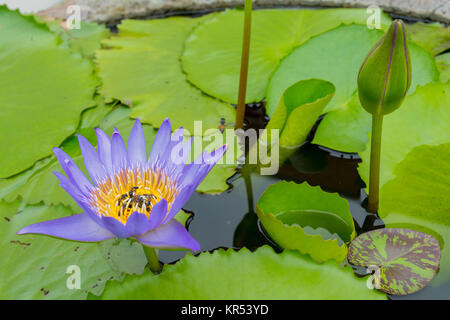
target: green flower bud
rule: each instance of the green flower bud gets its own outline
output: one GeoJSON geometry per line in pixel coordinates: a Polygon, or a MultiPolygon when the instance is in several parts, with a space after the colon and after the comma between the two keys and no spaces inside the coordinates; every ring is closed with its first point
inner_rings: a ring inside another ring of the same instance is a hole
{"type": "Polygon", "coordinates": [[[365,110],[372,114],[384,115],[392,112],[400,107],[411,83],[411,65],[410,56],[407,43],[405,27],[401,20],[395,20],[392,24],[387,32],[371,50],[365,59],[359,71],[358,78],[358,89],[360,101],[365,110]]]}

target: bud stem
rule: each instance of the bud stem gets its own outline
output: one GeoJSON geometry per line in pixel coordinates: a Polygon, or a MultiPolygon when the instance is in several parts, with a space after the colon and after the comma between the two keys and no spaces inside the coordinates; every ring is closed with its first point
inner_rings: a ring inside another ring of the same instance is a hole
{"type": "Polygon", "coordinates": [[[247,85],[248,71],[249,59],[250,41],[251,27],[252,5],[252,0],[245,0],[244,19],[244,30],[242,52],[241,60],[240,77],[238,97],[238,101],[236,115],[236,122],[235,129],[242,129],[243,127],[245,112],[245,104],[247,85]]]}
{"type": "Polygon", "coordinates": [[[370,170],[369,189],[369,193],[368,206],[367,211],[373,213],[377,213],[379,204],[379,193],[380,171],[381,142],[382,132],[383,114],[372,114],[372,128],[371,147],[370,170]]]}
{"type": "Polygon", "coordinates": [[[154,248],[143,245],[144,252],[148,262],[148,265],[150,269],[154,274],[159,274],[162,270],[162,265],[159,261],[158,256],[154,248]]]}

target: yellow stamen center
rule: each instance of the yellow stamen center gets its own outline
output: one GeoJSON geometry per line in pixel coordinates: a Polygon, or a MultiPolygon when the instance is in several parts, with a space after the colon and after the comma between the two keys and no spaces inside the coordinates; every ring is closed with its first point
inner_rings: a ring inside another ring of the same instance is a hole
{"type": "Polygon", "coordinates": [[[176,183],[160,170],[142,170],[138,169],[134,170],[127,169],[115,174],[113,179],[109,178],[95,188],[91,194],[91,206],[96,209],[98,215],[103,216],[110,216],[125,224],[129,216],[134,212],[144,213],[148,218],[151,213],[153,206],[163,198],[167,200],[169,209],[178,192],[176,183]]]}

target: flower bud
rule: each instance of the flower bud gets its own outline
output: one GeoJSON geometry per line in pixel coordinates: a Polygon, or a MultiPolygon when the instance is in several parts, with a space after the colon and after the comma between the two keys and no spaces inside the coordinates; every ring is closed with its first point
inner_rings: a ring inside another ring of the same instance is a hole
{"type": "Polygon", "coordinates": [[[407,43],[405,27],[401,20],[394,20],[387,32],[377,43],[371,50],[363,62],[358,75],[358,91],[360,101],[365,110],[372,114],[384,115],[390,113],[399,108],[411,84],[411,65],[410,56],[407,43]]]}

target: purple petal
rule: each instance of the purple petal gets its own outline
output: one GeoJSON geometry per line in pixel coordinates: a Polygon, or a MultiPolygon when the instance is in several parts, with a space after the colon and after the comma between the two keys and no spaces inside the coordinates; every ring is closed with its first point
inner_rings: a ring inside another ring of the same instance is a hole
{"type": "Polygon", "coordinates": [[[160,226],[164,220],[168,212],[168,204],[166,200],[167,199],[161,199],[159,202],[154,205],[151,211],[150,216],[150,229],[148,230],[152,230],[160,226]]]}
{"type": "Polygon", "coordinates": [[[129,162],[128,160],[128,156],[125,144],[120,134],[121,133],[119,133],[115,131],[112,136],[111,141],[111,146],[112,160],[113,168],[114,172],[118,172],[126,168],[127,168],[129,162]]]}
{"type": "Polygon", "coordinates": [[[184,168],[186,164],[187,160],[187,159],[190,154],[193,138],[191,138],[183,144],[182,139],[171,147],[170,156],[170,160],[172,160],[168,163],[172,163],[174,164],[177,171],[181,172],[184,168]]]}
{"type": "Polygon", "coordinates": [[[80,193],[76,187],[62,174],[58,172],[54,171],[53,172],[60,181],[60,185],[76,202],[85,213],[93,220],[102,227],[102,223],[100,219],[92,210],[89,204],[85,195],[80,193]]]}
{"type": "Polygon", "coordinates": [[[149,157],[148,163],[151,165],[155,163],[155,161],[159,158],[165,153],[166,149],[170,142],[171,126],[169,119],[165,119],[159,129],[154,140],[151,151],[149,157]]]}
{"type": "Polygon", "coordinates": [[[79,189],[75,187],[73,183],[65,176],[59,172],[53,171],[53,172],[60,182],[59,186],[60,185],[78,204],[82,207],[86,205],[85,201],[86,197],[81,193],[79,189]]]}
{"type": "Polygon", "coordinates": [[[33,224],[23,228],[16,233],[19,234],[41,234],[48,235],[60,238],[78,241],[93,242],[101,241],[113,238],[116,236],[96,223],[85,213],[84,213],[74,215],[53,220],[33,224]]]}
{"type": "Polygon", "coordinates": [[[183,171],[183,186],[192,185],[196,189],[212,169],[216,163],[223,155],[227,151],[227,146],[225,145],[209,154],[204,152],[202,155],[203,159],[201,162],[197,160],[190,164],[185,167],[183,171]]]}
{"type": "Polygon", "coordinates": [[[104,131],[99,128],[95,128],[98,144],[98,150],[99,158],[100,160],[108,171],[108,172],[112,172],[111,146],[110,138],[109,137],[104,131]]]}
{"type": "Polygon", "coordinates": [[[68,177],[75,187],[76,186],[83,194],[88,194],[93,187],[90,181],[78,167],[72,159],[65,152],[58,148],[54,148],[53,150],[61,166],[68,177]]]}
{"type": "MultiPolygon", "coordinates": [[[[177,145],[183,142],[183,135],[184,129],[181,127],[174,132],[170,138],[170,140],[165,152],[161,157],[162,159],[167,161],[168,162],[175,163],[177,161],[172,161],[172,153],[172,149],[177,145]]],[[[173,159],[173,160],[177,160],[175,159],[173,159]]]]}
{"type": "Polygon", "coordinates": [[[134,236],[142,235],[143,234],[150,230],[150,221],[145,214],[140,213],[136,212],[133,212],[127,220],[126,226],[125,226],[128,233],[134,236]]]}
{"type": "Polygon", "coordinates": [[[135,168],[138,167],[143,167],[147,160],[146,151],[146,147],[144,133],[142,126],[139,120],[140,119],[136,119],[135,123],[130,133],[128,141],[128,154],[131,165],[135,168]]]}
{"type": "Polygon", "coordinates": [[[179,212],[195,191],[196,187],[197,186],[185,186],[181,191],[179,195],[178,195],[173,203],[169,213],[165,219],[164,218],[164,223],[166,224],[179,212]]]}
{"type": "Polygon", "coordinates": [[[130,233],[127,229],[124,224],[123,224],[113,217],[107,216],[102,216],[101,219],[102,223],[106,229],[107,229],[117,237],[120,238],[128,238],[134,235],[130,233]]]}
{"type": "Polygon", "coordinates": [[[87,139],[80,135],[78,135],[79,142],[82,153],[85,166],[92,180],[97,184],[101,182],[105,178],[106,174],[105,168],[99,158],[98,154],[96,150],[87,140],[87,139]]]}
{"type": "Polygon", "coordinates": [[[152,230],[141,236],[136,237],[136,239],[145,245],[150,247],[162,249],[188,249],[194,251],[199,251],[200,247],[199,243],[193,238],[181,223],[175,220],[173,220],[168,223],[159,227],[159,228],[152,230]]]}
{"type": "Polygon", "coordinates": [[[222,157],[226,151],[228,147],[227,145],[223,145],[223,146],[215,150],[208,155],[204,158],[204,162],[210,165],[214,166],[222,157]]]}

